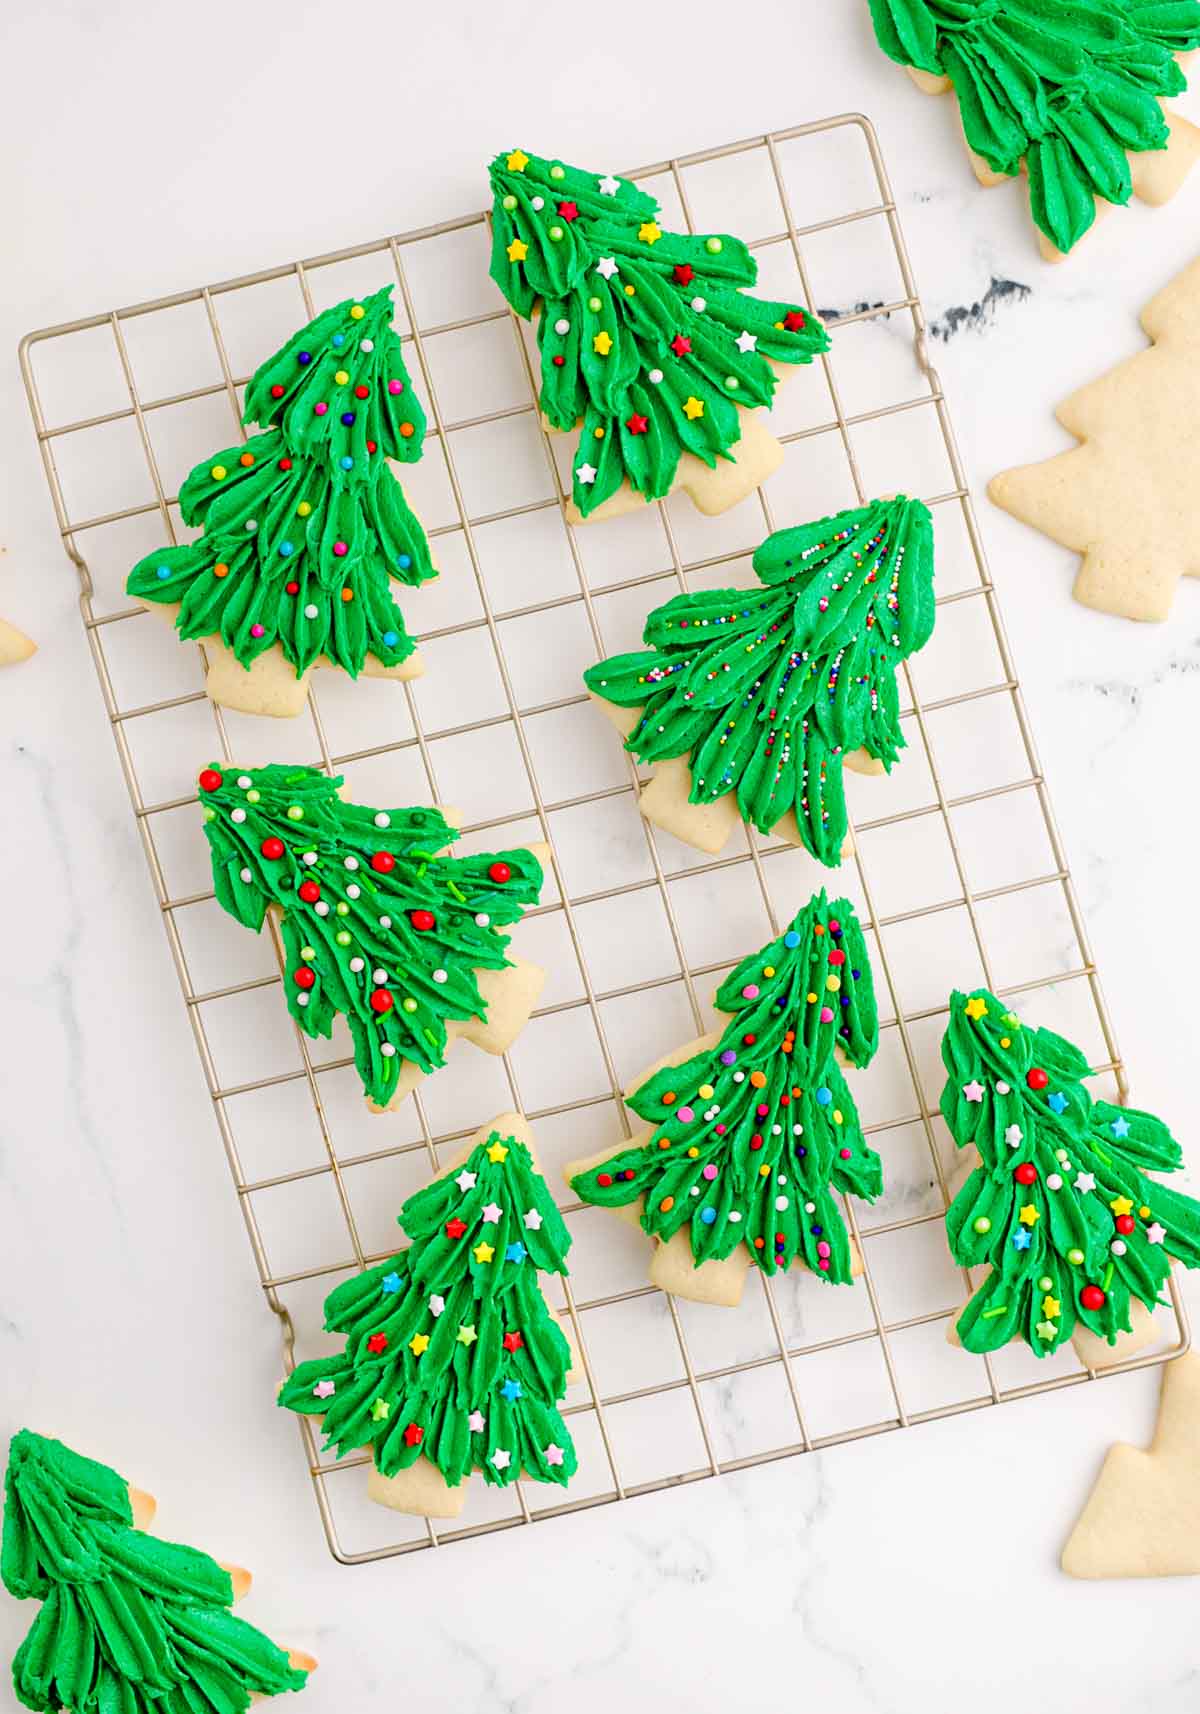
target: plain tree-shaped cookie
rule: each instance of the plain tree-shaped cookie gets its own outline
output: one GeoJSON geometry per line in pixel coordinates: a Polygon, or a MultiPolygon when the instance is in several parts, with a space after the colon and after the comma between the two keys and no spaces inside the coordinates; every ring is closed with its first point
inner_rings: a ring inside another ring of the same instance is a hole
{"type": "Polygon", "coordinates": [[[987,491],[995,503],[1083,556],[1073,593],[1082,604],[1129,619],[1156,621],[1167,618],[1179,578],[1200,575],[1200,440],[1195,427],[1196,398],[1200,395],[1200,260],[1187,268],[1147,305],[1140,320],[1153,344],[1072,395],[1056,410],[1059,421],[1083,444],[1047,460],[1009,470],[991,480],[987,491]]]}

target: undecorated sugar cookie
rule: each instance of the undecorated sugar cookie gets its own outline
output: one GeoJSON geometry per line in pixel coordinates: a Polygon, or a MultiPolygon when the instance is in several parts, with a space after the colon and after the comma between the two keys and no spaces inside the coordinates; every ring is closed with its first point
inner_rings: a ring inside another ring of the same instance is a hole
{"type": "Polygon", "coordinates": [[[1200,513],[1194,499],[1200,488],[1200,438],[1195,429],[1194,408],[1200,381],[1200,264],[1197,260],[1147,304],[1140,321],[1153,344],[1084,387],[1060,405],[1055,415],[1082,444],[1049,459],[1006,471],[989,482],[988,494],[997,505],[1084,556],[1074,587],[1075,598],[1086,606],[1134,620],[1161,621],[1168,616],[1179,578],[1200,576],[1200,513]]]}
{"type": "Polygon", "coordinates": [[[425,425],[392,323],[390,286],[361,301],[346,300],[317,317],[260,367],[246,389],[243,421],[267,429],[195,466],[179,493],[183,521],[205,532],[194,542],[154,551],[134,566],[126,588],[146,605],[162,605],[182,638],[201,641],[208,659],[206,690],[214,702],[249,713],[286,717],[303,711],[315,667],[401,680],[419,676],[422,665],[393,596],[394,584],[417,585],[436,575],[424,532],[409,506],[389,461],[412,462],[420,457],[425,425]]]}
{"type": "Polygon", "coordinates": [[[715,1005],[730,1018],[725,1027],[685,1045],[638,1078],[626,1093],[627,1103],[648,1125],[625,1144],[565,1168],[569,1185],[584,1201],[624,1213],[656,1240],[650,1280],[678,1296],[735,1307],[752,1263],[769,1276],[798,1262],[831,1283],[844,1284],[861,1271],[861,1259],[843,1218],[839,1198],[848,1192],[872,1202],[882,1189],[881,1159],[867,1144],[839,1061],[864,1067],[878,1047],[878,1021],[865,941],[850,903],[818,894],[799,912],[785,933],[742,960],[717,990],[715,1005]]]}
{"type": "Polygon", "coordinates": [[[927,507],[902,495],[772,534],[755,552],[753,563],[761,587],[680,594],[648,616],[643,636],[649,650],[604,659],[584,674],[588,689],[625,736],[627,748],[655,774],[639,801],[648,820],[703,851],[719,852],[740,820],[805,848],[822,863],[833,867],[852,849],[841,768],[869,774],[890,770],[904,744],[896,672],[904,659],[928,642],[934,623],[932,524],[927,507]]]}
{"type": "Polygon", "coordinates": [[[12,1664],[16,1699],[28,1710],[112,1714],[154,1709],[238,1714],[260,1698],[303,1688],[317,1661],[297,1651],[286,1652],[228,1609],[251,1587],[248,1571],[222,1565],[196,1549],[145,1534],[157,1510],[153,1497],[129,1486],[116,1472],[52,1439],[21,1429],[10,1443],[0,1569],[5,1588],[17,1599],[35,1599],[43,1604],[12,1664]]]}
{"type": "Polygon", "coordinates": [[[1163,204],[1177,191],[1200,153],[1200,129],[1169,109],[1162,98],[1180,93],[1188,86],[1177,56],[1200,46],[1200,0],[1110,0],[1095,6],[1072,0],[868,0],[879,45],[889,57],[908,68],[919,88],[932,95],[954,90],[971,165],[983,186],[998,185],[1025,168],[1043,256],[1059,261],[1093,224],[1100,209],[1128,202],[1132,193],[1150,204],[1163,204]]]}
{"type": "Polygon", "coordinates": [[[784,450],[752,412],[771,403],[783,366],[809,363],[830,344],[824,327],[810,309],[751,297],[745,290],[757,279],[757,264],[745,244],[731,236],[674,234],[659,227],[657,201],[630,181],[545,160],[518,148],[498,155],[489,168],[494,201],[491,275],[518,316],[536,320],[541,367],[540,403],[546,426],[565,433],[582,426],[572,471],[571,522],[618,515],[682,486],[702,513],[717,514],[739,503],[780,466],[784,450]]]}
{"type": "Polygon", "coordinates": [[[504,1487],[524,1477],[565,1487],[576,1468],[575,1450],[559,1408],[575,1362],[572,1342],[542,1293],[538,1273],[566,1274],[570,1234],[536,1165],[529,1125],[519,1113],[506,1113],[478,1130],[457,1162],[405,1203],[398,1220],[410,1239],[409,1247],[337,1287],[325,1303],[327,1331],[346,1336],[342,1352],[300,1364],[283,1385],[278,1403],[294,1411],[321,1417],[326,1446],[343,1454],[365,1446],[371,1454],[370,1498],[395,1510],[430,1517],[457,1517],[466,1501],[469,1477],[477,1470],[489,1485],[504,1487]]]}
{"type": "Polygon", "coordinates": [[[510,938],[501,931],[538,900],[549,852],[545,846],[457,857],[446,854],[458,834],[448,815],[433,807],[380,810],[346,802],[337,795],[342,782],[313,768],[276,765],[246,770],[233,765],[209,766],[199,774],[217,901],[244,926],[259,931],[269,909],[279,917],[285,959],[284,986],[291,1017],[309,1037],[329,1037],[337,1014],[346,1018],[365,1095],[375,1112],[397,1106],[423,1076],[443,1066],[448,1046],[460,1034],[493,1055],[505,1052],[524,1026],[545,980],[543,970],[505,955],[510,938]]]}
{"type": "Polygon", "coordinates": [[[1146,1174],[1179,1170],[1182,1152],[1163,1121],[1149,1113],[1092,1098],[1085,1082],[1092,1069],[1079,1049],[1050,1029],[1027,1026],[987,989],[953,993],[941,1053],[947,1073],[940,1109],[955,1143],[978,1160],[955,1195],[945,1220],[954,1261],[971,1270],[976,1289],[950,1328],[951,1339],[976,1354],[993,1351],[1019,1338],[1040,1358],[1072,1339],[1083,1362],[1098,1368],[1123,1360],[1157,1335],[1149,1314],[1160,1300],[1173,1260],[1200,1267],[1200,1204],[1146,1174]]]}

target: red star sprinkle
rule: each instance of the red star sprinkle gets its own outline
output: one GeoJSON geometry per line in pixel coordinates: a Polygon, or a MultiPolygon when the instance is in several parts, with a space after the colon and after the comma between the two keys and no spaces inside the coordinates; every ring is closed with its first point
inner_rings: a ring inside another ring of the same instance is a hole
{"type": "Polygon", "coordinates": [[[380,1354],[386,1350],[389,1342],[387,1336],[382,1333],[375,1333],[367,1340],[367,1349],[374,1354],[380,1354]]]}
{"type": "Polygon", "coordinates": [[[405,1427],[403,1438],[406,1444],[410,1446],[421,1444],[424,1436],[424,1429],[415,1423],[411,1423],[405,1427]]]}
{"type": "Polygon", "coordinates": [[[564,200],[558,204],[558,212],[560,216],[568,221],[574,221],[578,216],[577,204],[572,200],[564,200]]]}
{"type": "Polygon", "coordinates": [[[626,421],[625,426],[631,434],[638,435],[647,433],[649,425],[647,417],[634,412],[626,421]]]}
{"type": "Polygon", "coordinates": [[[502,1343],[505,1350],[509,1352],[514,1352],[523,1347],[523,1339],[520,1332],[514,1330],[505,1334],[502,1343]]]}
{"type": "Polygon", "coordinates": [[[671,342],[671,348],[678,357],[691,352],[692,348],[690,338],[678,333],[671,342]]]}
{"type": "Polygon", "coordinates": [[[687,263],[676,264],[673,271],[675,280],[681,287],[690,284],[694,277],[694,271],[691,265],[687,263]]]}
{"type": "Polygon", "coordinates": [[[788,311],[783,320],[783,326],[789,331],[800,331],[806,326],[806,319],[803,313],[798,310],[788,311]]]}
{"type": "Polygon", "coordinates": [[[467,1227],[461,1219],[455,1217],[445,1224],[445,1233],[454,1240],[460,1238],[465,1234],[467,1227]]]}

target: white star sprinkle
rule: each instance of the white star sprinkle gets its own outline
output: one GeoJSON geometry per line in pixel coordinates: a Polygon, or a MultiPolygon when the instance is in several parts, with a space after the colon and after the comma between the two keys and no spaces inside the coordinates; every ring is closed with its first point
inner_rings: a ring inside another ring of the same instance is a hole
{"type": "Polygon", "coordinates": [[[428,1299],[428,1307],[435,1318],[439,1316],[443,1311],[445,1307],[445,1301],[443,1296],[434,1292],[428,1299]]]}
{"type": "Polygon", "coordinates": [[[586,463],[576,468],[575,474],[576,478],[581,485],[590,485],[594,483],[597,473],[596,467],[586,463]]]}
{"type": "Polygon", "coordinates": [[[334,1395],[336,1391],[335,1383],[327,1379],[323,1379],[312,1388],[313,1395],[319,1399],[324,1399],[334,1395]]]}
{"type": "Polygon", "coordinates": [[[748,353],[754,351],[757,345],[757,338],[751,334],[745,329],[737,338],[735,342],[738,350],[743,353],[748,353]]]}
{"type": "Polygon", "coordinates": [[[497,1470],[505,1470],[511,1465],[511,1452],[502,1448],[497,1448],[491,1456],[490,1461],[497,1470]]]}
{"type": "Polygon", "coordinates": [[[463,1194],[474,1188],[477,1181],[477,1175],[464,1169],[457,1177],[455,1181],[463,1194]]]}
{"type": "Polygon", "coordinates": [[[544,1450],[544,1457],[547,1464],[553,1466],[562,1466],[564,1458],[564,1450],[553,1441],[544,1450]]]}
{"type": "Polygon", "coordinates": [[[480,1411],[476,1410],[470,1413],[468,1420],[469,1431],[473,1433],[480,1433],[484,1431],[485,1425],[485,1419],[480,1411]]]}
{"type": "Polygon", "coordinates": [[[523,1217],[525,1227],[532,1231],[539,1231],[543,1223],[543,1216],[535,1209],[530,1209],[523,1217]]]}
{"type": "Polygon", "coordinates": [[[1017,1148],[1023,1139],[1023,1134],[1019,1126],[1015,1124],[1010,1124],[1005,1131],[1005,1142],[1011,1148],[1017,1148]]]}
{"type": "Polygon", "coordinates": [[[596,270],[606,280],[610,279],[620,271],[614,257],[602,257],[597,260],[596,270]]]}
{"type": "Polygon", "coordinates": [[[503,1211],[500,1206],[494,1203],[490,1203],[483,1208],[482,1213],[482,1220],[486,1223],[497,1223],[499,1220],[503,1211]]]}
{"type": "Polygon", "coordinates": [[[619,188],[619,180],[614,176],[609,174],[599,178],[598,185],[599,194],[607,196],[615,196],[619,188]]]}
{"type": "Polygon", "coordinates": [[[1081,1171],[1073,1181],[1075,1190],[1085,1193],[1094,1191],[1096,1182],[1094,1177],[1091,1173],[1081,1171]]]}
{"type": "Polygon", "coordinates": [[[1145,1235],[1148,1242],[1157,1245],[1162,1244],[1166,1235],[1166,1229],[1156,1221],[1145,1228],[1145,1235]]]}
{"type": "Polygon", "coordinates": [[[962,1093],[966,1100],[973,1103],[982,1101],[984,1093],[983,1085],[977,1080],[973,1080],[963,1087],[962,1093]]]}

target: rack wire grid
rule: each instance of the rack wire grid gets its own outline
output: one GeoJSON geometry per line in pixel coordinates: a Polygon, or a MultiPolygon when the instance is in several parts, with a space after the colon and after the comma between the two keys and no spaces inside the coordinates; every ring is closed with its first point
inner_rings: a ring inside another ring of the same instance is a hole
{"type": "MultiPolygon", "coordinates": [[[[307,1418],[298,1420],[330,1552],[352,1564],[537,1521],[1094,1378],[1067,1348],[1038,1364],[1022,1345],[984,1360],[949,1346],[944,1333],[970,1283],[949,1259],[942,1223],[955,1151],[936,1109],[948,989],[984,983],[1082,1043],[1104,1088],[1124,1100],[1127,1086],[1014,672],[880,148],[869,120],[849,113],[653,165],[632,174],[661,199],[667,226],[753,233],[762,290],[818,307],[832,330],[832,352],[792,378],[771,415],[786,461],[762,490],[721,519],[702,519],[680,495],[622,519],[572,529],[563,511],[572,438],[542,432],[532,342],[488,281],[485,212],[29,334],[21,364],[62,539],[80,577],[83,620],[266,1301],[280,1320],[285,1361],[333,1347],[321,1331],[321,1301],[336,1282],[396,1249],[395,1210],[489,1115],[514,1106],[528,1114],[573,1235],[572,1276],[559,1289],[583,1362],[565,1403],[581,1463],[570,1490],[472,1485],[462,1519],[440,1526],[367,1503],[363,1453],[334,1463],[307,1418]],[[403,479],[434,540],[442,578],[407,599],[429,670],[406,686],[321,673],[302,719],[270,722],[221,711],[203,695],[203,655],[122,594],[126,568],[163,537],[181,539],[176,502],[163,481],[221,446],[251,370],[306,316],[389,280],[397,287],[397,321],[431,410],[426,455],[403,479]],[[749,579],[748,556],[766,531],[901,488],[924,496],[936,516],[938,623],[931,645],[904,668],[907,752],[889,777],[848,780],[857,851],[832,877],[791,846],[743,833],[725,855],[704,859],[648,825],[636,811],[637,769],[580,688],[583,666],[636,642],[646,609],[674,591],[749,579]],[[848,893],[868,933],[883,1013],[879,1056],[853,1083],[864,1122],[885,1160],[885,1197],[846,1213],[865,1265],[860,1284],[831,1291],[800,1268],[771,1280],[755,1271],[737,1311],[673,1300],[646,1283],[649,1240],[563,1188],[561,1164],[631,1133],[620,1089],[645,1063],[712,1025],[705,998],[725,971],[824,882],[848,893]],[[324,1056],[290,1024],[281,1000],[279,935],[248,937],[217,910],[194,804],[194,772],[212,753],[231,761],[305,760],[346,774],[348,795],[371,803],[464,802],[466,849],[544,838],[555,851],[547,898],[516,932],[516,949],[551,970],[544,1001],[502,1063],[465,1047],[395,1115],[366,1113],[343,1033],[324,1056]]],[[[1173,1284],[1174,1333],[1119,1369],[1159,1362],[1188,1346],[1186,1314],[1173,1284]]]]}

